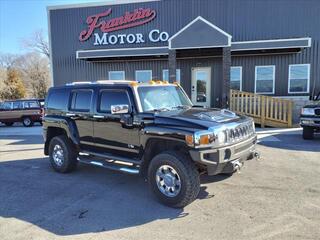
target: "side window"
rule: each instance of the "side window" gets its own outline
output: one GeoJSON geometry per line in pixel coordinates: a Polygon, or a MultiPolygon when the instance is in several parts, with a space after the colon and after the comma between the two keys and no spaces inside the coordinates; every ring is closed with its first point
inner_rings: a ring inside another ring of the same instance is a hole
{"type": "Polygon", "coordinates": [[[77,90],[72,93],[72,99],[70,108],[71,110],[88,112],[90,110],[92,95],[92,90],[77,90]]]}
{"type": "Polygon", "coordinates": [[[101,112],[110,113],[111,111],[111,106],[114,105],[129,105],[129,110],[130,108],[130,102],[129,97],[126,91],[122,90],[102,90],[100,94],[100,100],[99,107],[98,111],[101,112]]]}
{"type": "Polygon", "coordinates": [[[67,106],[69,99],[69,93],[64,89],[56,89],[49,92],[49,94],[47,102],[47,107],[48,109],[59,110],[65,110],[67,106]]]}
{"type": "Polygon", "coordinates": [[[21,109],[22,107],[22,102],[13,102],[13,110],[17,109],[21,109]]]}
{"type": "Polygon", "coordinates": [[[38,108],[40,107],[38,102],[36,101],[28,101],[24,102],[24,107],[25,109],[38,108]]]}
{"type": "Polygon", "coordinates": [[[240,66],[238,67],[231,67],[230,72],[230,88],[233,89],[242,91],[242,67],[240,66]]]}
{"type": "Polygon", "coordinates": [[[1,107],[2,110],[11,110],[12,108],[12,102],[4,102],[1,107]]]}

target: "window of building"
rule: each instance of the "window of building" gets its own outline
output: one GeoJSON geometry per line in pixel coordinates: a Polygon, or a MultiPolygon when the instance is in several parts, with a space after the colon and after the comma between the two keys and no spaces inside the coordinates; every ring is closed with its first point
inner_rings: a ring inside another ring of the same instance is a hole
{"type": "Polygon", "coordinates": [[[111,106],[114,105],[129,105],[130,107],[130,102],[129,97],[126,91],[122,90],[117,91],[113,90],[103,90],[101,93],[100,97],[99,112],[103,112],[110,113],[111,111],[111,106]]]}
{"type": "Polygon", "coordinates": [[[108,75],[109,80],[125,80],[125,72],[123,71],[109,71],[108,75]]]}
{"type": "MultiPolygon", "coordinates": [[[[162,78],[163,81],[168,81],[169,83],[169,73],[168,69],[164,69],[163,71],[162,78]]],[[[181,73],[180,69],[176,69],[176,80],[180,85],[180,71],[181,73]]]]}
{"type": "Polygon", "coordinates": [[[150,82],[148,81],[152,80],[152,71],[150,70],[139,70],[135,72],[135,77],[136,81],[141,82],[150,82]]]}
{"type": "Polygon", "coordinates": [[[289,65],[289,72],[288,91],[290,93],[307,93],[309,92],[310,72],[310,64],[295,64],[293,65],[289,65]]]}
{"type": "Polygon", "coordinates": [[[238,67],[231,67],[230,74],[230,88],[233,89],[242,91],[242,67],[240,66],[236,66],[238,67]]]}
{"type": "Polygon", "coordinates": [[[77,90],[72,93],[71,110],[80,111],[90,111],[91,100],[92,96],[92,91],[90,90],[77,90]]]}
{"type": "Polygon", "coordinates": [[[275,76],[275,66],[256,66],[255,69],[255,91],[256,93],[269,94],[274,94],[275,76]]]}

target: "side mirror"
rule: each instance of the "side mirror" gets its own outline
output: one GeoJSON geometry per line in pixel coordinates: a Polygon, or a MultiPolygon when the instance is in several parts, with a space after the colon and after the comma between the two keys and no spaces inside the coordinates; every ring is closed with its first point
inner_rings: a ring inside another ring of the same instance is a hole
{"type": "Polygon", "coordinates": [[[127,105],[111,105],[111,114],[125,114],[129,113],[129,106],[127,105]]]}

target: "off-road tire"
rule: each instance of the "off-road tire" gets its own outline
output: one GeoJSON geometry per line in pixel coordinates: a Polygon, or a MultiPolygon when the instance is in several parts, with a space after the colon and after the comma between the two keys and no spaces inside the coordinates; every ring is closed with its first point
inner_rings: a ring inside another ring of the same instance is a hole
{"type": "Polygon", "coordinates": [[[13,122],[8,122],[4,123],[4,124],[9,127],[13,125],[15,123],[13,122]]]}
{"type": "Polygon", "coordinates": [[[34,123],[30,117],[23,117],[22,120],[23,125],[26,127],[32,127],[34,123]]]}
{"type": "Polygon", "coordinates": [[[78,154],[69,138],[68,137],[64,135],[60,135],[52,138],[49,145],[49,159],[51,164],[55,171],[62,173],[67,173],[72,171],[76,169],[78,163],[77,158],[78,154]],[[60,166],[55,163],[53,156],[54,149],[56,145],[58,145],[62,148],[63,152],[64,159],[62,165],[60,166]]]}
{"type": "Polygon", "coordinates": [[[310,140],[314,138],[314,129],[311,127],[303,127],[303,139],[308,140],[310,140]]]}
{"type": "Polygon", "coordinates": [[[196,199],[199,193],[200,189],[200,175],[195,165],[189,156],[185,155],[172,151],[166,151],[155,156],[151,161],[149,165],[148,172],[148,180],[149,186],[151,190],[155,195],[159,201],[168,206],[176,208],[182,208],[189,204],[196,199]],[[162,193],[159,189],[157,185],[156,178],[156,172],[162,165],[168,165],[174,169],[178,173],[181,180],[181,186],[180,191],[177,196],[173,197],[169,197],[162,193]]]}

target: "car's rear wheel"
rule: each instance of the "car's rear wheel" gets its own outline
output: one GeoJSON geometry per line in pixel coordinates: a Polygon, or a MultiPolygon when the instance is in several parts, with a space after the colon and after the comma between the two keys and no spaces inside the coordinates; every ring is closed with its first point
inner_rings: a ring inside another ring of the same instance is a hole
{"type": "Polygon", "coordinates": [[[152,191],[162,203],[171,207],[181,208],[187,205],[196,199],[200,190],[200,180],[199,173],[196,167],[190,158],[181,154],[172,151],[168,151],[155,156],[151,161],[149,166],[148,173],[148,177],[149,185],[152,191]]]}
{"type": "Polygon", "coordinates": [[[57,136],[53,138],[50,142],[49,147],[49,156],[50,162],[52,166],[57,172],[64,173],[70,172],[74,170],[76,168],[77,164],[77,153],[74,147],[69,139],[64,135],[60,135],[62,136],[57,136]]]}
{"type": "Polygon", "coordinates": [[[11,122],[6,122],[5,125],[7,126],[11,126],[15,123],[11,122]]]}
{"type": "Polygon", "coordinates": [[[314,138],[314,129],[311,127],[303,127],[303,139],[310,140],[314,138]]]}
{"type": "Polygon", "coordinates": [[[23,117],[22,122],[25,127],[29,127],[33,126],[33,122],[31,118],[29,117],[23,117]]]}

